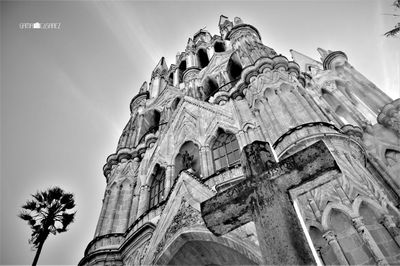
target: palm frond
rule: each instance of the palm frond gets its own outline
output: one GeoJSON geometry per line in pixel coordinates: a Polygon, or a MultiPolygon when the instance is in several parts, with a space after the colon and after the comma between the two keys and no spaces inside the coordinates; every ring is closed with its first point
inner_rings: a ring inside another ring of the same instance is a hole
{"type": "Polygon", "coordinates": [[[54,200],[58,200],[63,196],[64,192],[61,188],[57,187],[55,187],[51,188],[48,192],[48,195],[49,199],[54,200]]]}
{"type": "Polygon", "coordinates": [[[22,213],[18,214],[18,218],[19,217],[24,220],[29,220],[33,217],[31,215],[24,212],[20,212],[22,213]]]}
{"type": "Polygon", "coordinates": [[[73,194],[69,193],[65,193],[67,194],[64,194],[60,200],[60,203],[63,204],[67,205],[69,206],[74,205],[73,207],[67,207],[67,209],[70,209],[74,207],[75,206],[74,202],[73,194]]]}
{"type": "Polygon", "coordinates": [[[30,210],[32,211],[36,210],[37,206],[36,202],[32,200],[28,200],[22,207],[24,209],[30,210]]]}
{"type": "Polygon", "coordinates": [[[395,28],[389,31],[384,34],[387,37],[393,37],[397,36],[400,32],[400,22],[395,28]]]}
{"type": "Polygon", "coordinates": [[[62,218],[61,222],[63,226],[63,228],[66,228],[68,225],[74,221],[75,212],[73,213],[64,213],[62,214],[62,218]]]}
{"type": "Polygon", "coordinates": [[[44,200],[41,192],[37,192],[36,194],[32,194],[32,197],[36,199],[39,204],[43,202],[44,200]]]}

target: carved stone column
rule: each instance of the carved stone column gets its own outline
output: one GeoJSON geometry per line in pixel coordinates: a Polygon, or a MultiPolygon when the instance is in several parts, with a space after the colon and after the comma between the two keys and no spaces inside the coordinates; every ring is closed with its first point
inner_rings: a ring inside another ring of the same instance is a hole
{"type": "Polygon", "coordinates": [[[239,130],[236,136],[237,136],[237,138],[239,142],[239,144],[242,144],[242,148],[243,147],[249,144],[245,136],[245,134],[243,130],[239,130]]]}
{"type": "Polygon", "coordinates": [[[299,101],[299,102],[305,109],[309,115],[313,122],[314,121],[318,121],[322,119],[318,116],[318,115],[312,108],[308,102],[306,100],[300,93],[297,88],[294,88],[292,93],[294,94],[299,101]]]}
{"type": "Polygon", "coordinates": [[[207,144],[207,146],[201,146],[199,156],[200,154],[201,165],[202,169],[201,170],[203,177],[207,177],[208,176],[212,173],[214,172],[213,165],[208,159],[210,152],[210,148],[207,144]]]}
{"type": "Polygon", "coordinates": [[[117,211],[118,203],[122,187],[121,183],[120,185],[113,187],[118,191],[111,191],[111,195],[112,193],[114,197],[111,198],[111,202],[110,202],[112,205],[110,211],[111,215],[109,220],[110,220],[109,226],[107,230],[107,234],[112,233],[115,217],[117,211]]]}
{"type": "Polygon", "coordinates": [[[376,243],[369,231],[366,227],[362,220],[364,218],[360,217],[357,217],[352,219],[353,224],[359,234],[363,240],[364,242],[370,250],[374,258],[374,259],[378,265],[388,265],[388,263],[385,258],[383,254],[376,243]]]}
{"type": "Polygon", "coordinates": [[[175,171],[174,167],[175,169],[174,165],[167,165],[165,179],[164,200],[166,198],[171,188],[173,181],[173,176],[175,171]]]}
{"type": "Polygon", "coordinates": [[[400,228],[397,227],[393,219],[393,216],[386,214],[384,214],[382,218],[381,222],[389,232],[392,237],[398,245],[400,248],[400,228]]]}
{"type": "Polygon", "coordinates": [[[268,131],[266,127],[266,124],[262,117],[258,108],[254,108],[253,111],[253,113],[259,123],[260,129],[261,127],[261,132],[262,136],[259,136],[263,138],[262,140],[272,141],[270,136],[269,135],[268,131]]]}
{"type": "Polygon", "coordinates": [[[323,233],[323,237],[327,242],[328,244],[332,249],[336,257],[339,264],[342,265],[349,265],[349,264],[338,242],[336,236],[333,231],[327,231],[324,235],[323,233]]]}
{"type": "Polygon", "coordinates": [[[129,227],[131,218],[130,220],[130,218],[132,209],[132,207],[134,200],[135,196],[134,191],[135,187],[134,183],[133,183],[129,185],[129,191],[124,193],[129,193],[129,202],[128,207],[125,213],[126,217],[126,222],[124,225],[122,232],[126,232],[124,231],[129,227]]]}

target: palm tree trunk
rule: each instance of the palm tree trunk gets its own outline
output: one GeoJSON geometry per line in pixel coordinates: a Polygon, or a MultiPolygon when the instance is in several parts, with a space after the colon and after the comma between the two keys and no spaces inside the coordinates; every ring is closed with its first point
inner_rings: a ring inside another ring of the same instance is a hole
{"type": "Polygon", "coordinates": [[[41,252],[43,246],[46,239],[43,239],[39,244],[39,245],[37,249],[36,254],[32,263],[32,266],[36,266],[41,252]]]}

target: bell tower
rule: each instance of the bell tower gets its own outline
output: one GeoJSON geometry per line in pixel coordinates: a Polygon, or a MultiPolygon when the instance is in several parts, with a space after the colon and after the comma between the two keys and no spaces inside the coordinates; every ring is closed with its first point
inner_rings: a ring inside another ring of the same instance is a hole
{"type": "Polygon", "coordinates": [[[195,32],[177,54],[175,64],[168,66],[163,56],[152,73],[149,83],[145,81],[130,103],[130,116],[118,142],[116,151],[107,158],[103,170],[106,181],[103,203],[94,237],[87,247],[80,265],[246,265],[323,263],[327,265],[400,264],[400,120],[400,99],[392,100],[350,64],[347,55],[341,51],[318,49],[321,59],[311,58],[295,50],[291,50],[291,60],[262,43],[260,34],[256,28],[237,17],[232,20],[222,15],[219,20],[220,35],[213,35],[203,28],[195,32]]]}

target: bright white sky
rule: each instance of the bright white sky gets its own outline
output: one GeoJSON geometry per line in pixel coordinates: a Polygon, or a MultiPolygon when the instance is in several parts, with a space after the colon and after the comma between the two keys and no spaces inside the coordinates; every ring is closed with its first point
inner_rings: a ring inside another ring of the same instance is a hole
{"type": "Polygon", "coordinates": [[[102,168],[108,155],[114,152],[120,135],[129,117],[129,102],[138,91],[143,81],[148,81],[153,69],[161,57],[165,56],[168,64],[174,63],[176,52],[184,50],[188,38],[204,26],[212,34],[219,34],[217,25],[221,13],[231,18],[238,16],[246,23],[254,25],[261,32],[263,43],[290,58],[289,50],[293,49],[318,59],[317,47],[333,50],[343,50],[347,55],[351,64],[393,98],[398,98],[400,94],[400,39],[387,39],[382,34],[398,23],[394,18],[382,14],[394,11],[391,0],[327,1],[300,1],[294,1],[218,2],[212,1],[198,2],[186,1],[126,2],[28,1],[1,2],[1,218],[1,247],[0,264],[31,264],[34,254],[27,242],[30,235],[30,228],[17,217],[20,207],[36,190],[58,185],[75,194],[78,212],[69,232],[50,237],[45,244],[39,263],[56,265],[63,264],[77,264],[82,257],[85,247],[93,237],[100,210],[105,184],[102,168]],[[19,30],[19,22],[61,22],[61,30],[19,30]]]}

